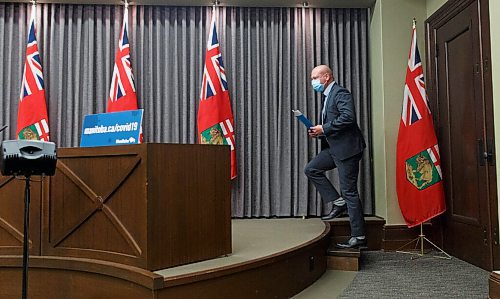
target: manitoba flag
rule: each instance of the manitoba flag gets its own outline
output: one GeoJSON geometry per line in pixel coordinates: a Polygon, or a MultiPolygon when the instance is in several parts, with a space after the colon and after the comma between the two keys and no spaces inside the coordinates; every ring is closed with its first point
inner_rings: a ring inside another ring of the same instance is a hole
{"type": "Polygon", "coordinates": [[[29,27],[28,38],[21,89],[20,100],[18,110],[18,115],[16,135],[18,139],[42,140],[49,141],[49,131],[47,111],[44,90],[44,85],[40,55],[38,51],[36,36],[35,23],[36,9],[33,4],[29,27]]]}
{"type": "Polygon", "coordinates": [[[405,82],[402,112],[397,142],[396,181],[397,194],[401,212],[409,228],[422,223],[446,211],[445,203],[442,170],[441,172],[439,149],[427,98],[425,88],[423,72],[416,39],[416,30],[414,24],[413,28],[411,44],[405,82]]]}
{"type": "Polygon", "coordinates": [[[215,10],[213,11],[211,24],[206,52],[206,56],[201,88],[200,103],[198,114],[198,133],[199,143],[204,144],[219,144],[230,145],[231,149],[231,180],[237,176],[237,171],[235,145],[234,121],[231,107],[227,80],[217,37],[215,22],[215,10]]]}
{"type": "Polygon", "coordinates": [[[109,96],[107,104],[107,108],[106,112],[114,112],[138,109],[136,91],[132,72],[130,54],[130,48],[128,36],[128,8],[126,5],[124,13],[124,17],[120,35],[118,48],[116,54],[109,96]]]}
{"type": "MultiPolygon", "coordinates": [[[[130,46],[128,36],[128,4],[125,4],[123,23],[121,29],[118,47],[116,54],[109,96],[107,103],[107,108],[106,112],[115,112],[133,110],[137,110],[138,108],[136,90],[132,71],[130,53],[130,46]]],[[[140,138],[139,142],[143,143],[142,125],[141,123],[140,132],[140,138]]]]}

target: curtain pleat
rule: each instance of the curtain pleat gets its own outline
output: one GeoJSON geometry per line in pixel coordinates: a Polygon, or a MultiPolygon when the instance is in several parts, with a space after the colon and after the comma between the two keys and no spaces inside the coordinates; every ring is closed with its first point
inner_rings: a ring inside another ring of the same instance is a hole
{"type": "MultiPolygon", "coordinates": [[[[221,7],[216,10],[218,35],[227,77],[235,121],[238,176],[232,183],[232,213],[234,217],[312,216],[321,214],[321,199],[302,171],[305,165],[319,150],[318,142],[308,138],[306,130],[292,115],[291,109],[299,109],[316,123],[320,121],[321,99],[310,87],[310,71],[317,64],[327,64],[333,69],[336,80],[351,91],[356,102],[358,121],[368,144],[361,165],[359,185],[365,213],[371,214],[373,210],[370,140],[370,96],[368,76],[368,9],[257,8],[221,7]]],[[[196,122],[207,35],[213,8],[206,7],[129,6],[129,35],[132,65],[140,107],[145,109],[143,126],[145,142],[196,143],[196,122]]],[[[105,112],[114,61],[123,15],[123,7],[99,5],[37,4],[37,39],[41,56],[52,140],[60,147],[75,147],[79,145],[84,115],[105,112]]],[[[20,3],[2,3],[0,7],[0,80],[0,122],[10,126],[3,139],[15,138],[17,111],[31,5],[20,3]]],[[[335,170],[329,177],[338,185],[338,178],[335,170]]]]}

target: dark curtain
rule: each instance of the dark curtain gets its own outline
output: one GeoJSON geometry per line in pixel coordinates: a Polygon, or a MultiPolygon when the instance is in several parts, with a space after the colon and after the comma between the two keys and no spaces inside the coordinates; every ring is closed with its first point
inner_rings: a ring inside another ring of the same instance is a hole
{"type": "MultiPolygon", "coordinates": [[[[236,128],[236,143],[239,175],[233,182],[232,212],[234,217],[258,217],[320,215],[321,199],[303,173],[304,165],[319,151],[319,143],[308,138],[304,127],[292,116],[291,109],[299,109],[314,121],[319,122],[321,102],[310,86],[310,71],[315,65],[324,64],[331,66],[337,81],[352,91],[356,104],[358,120],[368,144],[361,167],[359,185],[365,213],[373,213],[370,140],[370,97],[368,77],[368,37],[369,9],[256,8],[221,7],[216,9],[218,34],[227,75],[236,128]]],[[[208,27],[212,16],[212,7],[130,6],[129,23],[132,64],[140,107],[145,109],[144,132],[146,142],[196,143],[196,116],[199,98],[208,27]]],[[[49,4],[37,4],[37,38],[42,61],[52,141],[60,147],[75,147],[79,145],[83,117],[87,114],[104,113],[123,13],[122,6],[49,4]]],[[[0,8],[0,81],[2,85],[0,92],[0,122],[11,125],[3,138],[15,138],[16,121],[31,4],[3,3],[0,8]]],[[[337,182],[335,171],[331,178],[337,182]]]]}

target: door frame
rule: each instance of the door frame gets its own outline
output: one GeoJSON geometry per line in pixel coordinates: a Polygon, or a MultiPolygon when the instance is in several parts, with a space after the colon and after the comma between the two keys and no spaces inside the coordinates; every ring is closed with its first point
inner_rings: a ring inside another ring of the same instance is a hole
{"type": "MultiPolygon", "coordinates": [[[[485,134],[484,139],[488,147],[493,153],[492,163],[486,163],[486,168],[488,180],[487,184],[489,199],[488,218],[490,225],[490,255],[492,259],[491,270],[500,268],[499,232],[498,209],[497,186],[495,147],[492,82],[491,75],[491,51],[489,23],[489,15],[488,0],[449,0],[431,16],[425,22],[426,46],[426,62],[427,92],[433,114],[434,122],[436,126],[440,126],[440,114],[437,93],[437,75],[436,30],[470,5],[476,1],[478,2],[479,24],[480,55],[482,79],[482,92],[485,110],[485,125],[484,130],[485,134]]],[[[444,236],[447,231],[443,231],[444,236]]]]}

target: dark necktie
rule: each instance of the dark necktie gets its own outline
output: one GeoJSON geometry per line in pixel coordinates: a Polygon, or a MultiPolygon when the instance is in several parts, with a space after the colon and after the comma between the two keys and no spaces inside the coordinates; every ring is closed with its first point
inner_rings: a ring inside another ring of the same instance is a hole
{"type": "Polygon", "coordinates": [[[325,123],[326,119],[326,110],[327,96],[324,96],[323,106],[322,111],[322,123],[325,123]]]}

